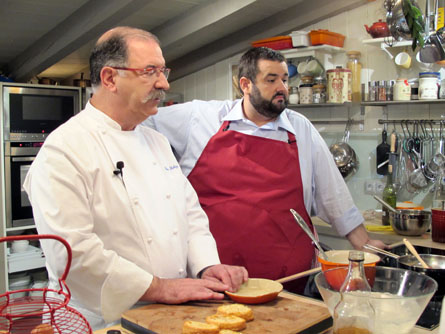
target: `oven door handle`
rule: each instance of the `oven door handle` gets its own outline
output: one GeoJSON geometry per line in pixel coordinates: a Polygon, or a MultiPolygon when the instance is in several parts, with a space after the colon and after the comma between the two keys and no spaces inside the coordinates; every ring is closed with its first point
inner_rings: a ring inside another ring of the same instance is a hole
{"type": "Polygon", "coordinates": [[[31,162],[35,160],[35,157],[11,157],[11,161],[14,162],[31,162]]]}

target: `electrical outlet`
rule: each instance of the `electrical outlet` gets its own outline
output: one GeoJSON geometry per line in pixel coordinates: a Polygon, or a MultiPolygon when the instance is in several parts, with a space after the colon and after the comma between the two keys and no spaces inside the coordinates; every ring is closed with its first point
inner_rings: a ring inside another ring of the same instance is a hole
{"type": "Polygon", "coordinates": [[[365,194],[374,195],[376,193],[376,189],[375,180],[366,180],[365,183],[365,194]]]}
{"type": "Polygon", "coordinates": [[[382,181],[377,181],[375,185],[375,190],[377,194],[382,194],[385,187],[385,183],[381,182],[382,181]]]}

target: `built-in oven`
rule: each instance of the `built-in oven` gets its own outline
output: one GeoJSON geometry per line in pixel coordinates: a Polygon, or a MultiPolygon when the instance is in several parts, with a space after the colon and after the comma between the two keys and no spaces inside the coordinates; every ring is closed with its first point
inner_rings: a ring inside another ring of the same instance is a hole
{"type": "Polygon", "coordinates": [[[3,123],[1,139],[3,148],[2,161],[4,173],[4,204],[6,220],[6,228],[16,228],[34,225],[32,210],[31,204],[23,187],[23,183],[30,167],[45,139],[52,131],[80,111],[81,101],[81,87],[54,86],[8,83],[0,83],[1,95],[1,101],[0,105],[3,123]]]}
{"type": "Polygon", "coordinates": [[[16,84],[2,84],[2,99],[4,140],[9,141],[40,140],[44,140],[48,134],[71,117],[80,110],[81,98],[81,91],[79,87],[47,86],[16,84]]]}
{"type": "Polygon", "coordinates": [[[15,227],[32,226],[34,223],[31,205],[26,192],[23,188],[23,184],[29,169],[43,142],[5,142],[5,183],[6,213],[6,227],[15,227]]]}

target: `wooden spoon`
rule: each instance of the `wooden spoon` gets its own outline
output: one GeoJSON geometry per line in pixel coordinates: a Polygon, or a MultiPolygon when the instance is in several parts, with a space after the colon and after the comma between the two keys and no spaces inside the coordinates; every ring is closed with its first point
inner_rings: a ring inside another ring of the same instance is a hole
{"type": "Polygon", "coordinates": [[[285,283],[293,280],[311,275],[317,273],[321,271],[321,267],[317,267],[295,274],[275,280],[280,283],[285,283]]]}
{"type": "Polygon", "coordinates": [[[408,249],[417,259],[421,264],[424,269],[430,269],[430,268],[426,263],[420,256],[412,244],[405,238],[403,238],[403,241],[405,245],[408,249]]]}

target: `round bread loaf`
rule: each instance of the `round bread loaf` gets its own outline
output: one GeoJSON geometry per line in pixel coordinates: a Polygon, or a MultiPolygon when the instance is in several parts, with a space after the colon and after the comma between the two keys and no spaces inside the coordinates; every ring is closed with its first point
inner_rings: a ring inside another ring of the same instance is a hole
{"type": "Polygon", "coordinates": [[[206,317],[206,321],[209,323],[217,325],[220,329],[228,329],[236,331],[242,330],[246,328],[246,320],[238,316],[230,315],[215,314],[210,316],[206,317]]]}
{"type": "Polygon", "coordinates": [[[54,331],[51,325],[47,323],[43,324],[41,324],[37,325],[33,330],[32,328],[31,334],[54,334],[54,331]]]}
{"type": "Polygon", "coordinates": [[[190,320],[184,322],[182,332],[184,334],[219,334],[219,328],[217,325],[209,323],[205,323],[196,321],[192,321],[190,320]]]}
{"type": "Polygon", "coordinates": [[[222,329],[224,330],[220,330],[219,333],[220,334],[242,334],[241,332],[233,331],[234,330],[222,329]]]}
{"type": "Polygon", "coordinates": [[[217,308],[217,312],[218,314],[227,315],[234,315],[242,318],[246,320],[246,321],[250,321],[254,319],[254,317],[252,309],[242,304],[228,304],[226,305],[222,305],[217,308]]]}

